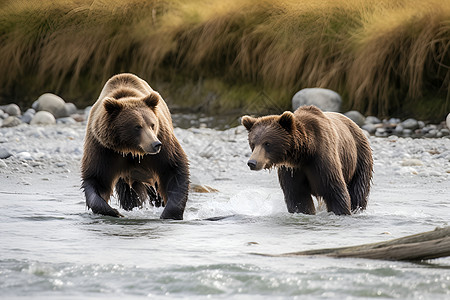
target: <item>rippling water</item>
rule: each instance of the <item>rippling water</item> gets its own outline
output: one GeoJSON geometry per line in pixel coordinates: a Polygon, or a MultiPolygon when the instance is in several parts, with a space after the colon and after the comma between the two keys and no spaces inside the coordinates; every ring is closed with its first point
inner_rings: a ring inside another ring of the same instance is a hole
{"type": "Polygon", "coordinates": [[[80,125],[66,129],[56,126],[45,129],[45,133],[34,135],[31,128],[18,128],[12,135],[3,128],[0,135],[8,139],[1,145],[17,156],[4,160],[8,166],[0,170],[0,254],[0,299],[24,298],[43,299],[151,298],[318,299],[393,298],[404,299],[450,299],[450,257],[421,263],[314,257],[262,257],[253,253],[275,254],[295,251],[352,245],[382,241],[449,225],[450,209],[449,157],[450,140],[371,139],[375,160],[375,177],[367,211],[351,216],[336,216],[321,209],[315,216],[287,213],[275,172],[250,172],[245,165],[249,151],[244,131],[187,130],[177,129],[177,134],[191,161],[193,181],[214,187],[220,192],[207,194],[191,193],[183,221],[158,220],[162,209],[151,207],[124,213],[125,217],[119,219],[94,215],[86,209],[80,186],[79,164],[84,128],[80,125]],[[21,160],[17,154],[26,149],[37,159],[21,160]],[[216,221],[205,220],[217,216],[226,216],[216,221]]]}

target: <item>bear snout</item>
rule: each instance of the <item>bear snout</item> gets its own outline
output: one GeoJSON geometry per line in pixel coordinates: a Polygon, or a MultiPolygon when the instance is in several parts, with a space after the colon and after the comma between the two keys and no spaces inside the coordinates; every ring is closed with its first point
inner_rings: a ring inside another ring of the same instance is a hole
{"type": "Polygon", "coordinates": [[[257,161],[255,160],[251,160],[253,159],[249,160],[247,164],[251,170],[258,170],[256,169],[257,167],[257,161]]]}
{"type": "Polygon", "coordinates": [[[162,143],[159,141],[154,141],[151,145],[153,149],[155,154],[159,153],[160,149],[161,151],[162,143]]]}

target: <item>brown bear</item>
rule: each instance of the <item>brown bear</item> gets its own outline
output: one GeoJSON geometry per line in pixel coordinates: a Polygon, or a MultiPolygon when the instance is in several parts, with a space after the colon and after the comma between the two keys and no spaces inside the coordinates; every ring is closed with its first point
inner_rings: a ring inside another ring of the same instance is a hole
{"type": "Polygon", "coordinates": [[[315,106],[304,106],[299,108],[294,112],[284,112],[281,116],[274,115],[257,118],[243,116],[241,121],[248,131],[248,138],[252,153],[247,165],[253,170],[269,169],[273,167],[277,167],[279,180],[289,212],[296,213],[315,214],[315,208],[311,195],[322,198],[326,204],[328,210],[339,215],[349,215],[353,211],[366,208],[372,175],[373,165],[372,153],[368,140],[360,128],[352,121],[342,114],[331,112],[323,112],[315,106]]]}
{"type": "Polygon", "coordinates": [[[108,204],[111,195],[115,187],[121,207],[128,210],[141,206],[149,197],[162,198],[165,207],[160,217],[166,219],[182,219],[188,195],[189,181],[189,169],[187,157],[178,141],[174,135],[171,115],[165,102],[160,95],[156,92],[143,80],[132,74],[120,74],[108,79],[98,99],[91,109],[88,120],[81,168],[82,178],[82,188],[85,194],[87,207],[95,213],[117,217],[122,215],[108,204]],[[153,186],[157,187],[156,195],[153,186]]]}

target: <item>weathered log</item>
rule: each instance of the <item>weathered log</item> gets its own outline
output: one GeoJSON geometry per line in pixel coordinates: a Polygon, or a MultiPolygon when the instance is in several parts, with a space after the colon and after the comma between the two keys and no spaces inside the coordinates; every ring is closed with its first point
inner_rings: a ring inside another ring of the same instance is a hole
{"type": "Polygon", "coordinates": [[[450,226],[443,228],[437,228],[433,231],[426,232],[388,241],[361,245],[348,247],[333,248],[313,250],[287,253],[275,255],[254,253],[260,255],[277,257],[296,256],[325,256],[341,258],[346,257],[374,259],[409,261],[415,261],[432,259],[450,256],[450,226]]]}

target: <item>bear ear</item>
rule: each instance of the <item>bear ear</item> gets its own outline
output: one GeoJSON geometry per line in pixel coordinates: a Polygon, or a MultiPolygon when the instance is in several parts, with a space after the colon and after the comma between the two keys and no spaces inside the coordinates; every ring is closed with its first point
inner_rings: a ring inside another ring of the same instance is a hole
{"type": "Polygon", "coordinates": [[[245,126],[248,131],[250,131],[257,119],[246,115],[242,117],[241,118],[241,124],[245,126]]]}
{"type": "Polygon", "coordinates": [[[143,100],[148,107],[152,108],[156,107],[159,102],[159,98],[160,98],[159,94],[155,92],[153,92],[151,93],[143,99],[143,100]]]}
{"type": "Polygon", "coordinates": [[[295,120],[294,115],[293,113],[289,111],[285,111],[280,117],[278,121],[281,126],[290,133],[294,131],[295,127],[295,120]]]}
{"type": "Polygon", "coordinates": [[[113,98],[108,97],[103,100],[103,104],[107,112],[112,115],[113,114],[120,112],[120,111],[123,107],[123,104],[119,101],[113,98]]]}

